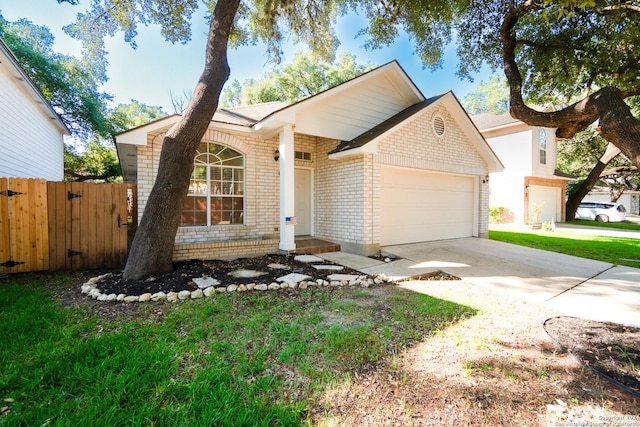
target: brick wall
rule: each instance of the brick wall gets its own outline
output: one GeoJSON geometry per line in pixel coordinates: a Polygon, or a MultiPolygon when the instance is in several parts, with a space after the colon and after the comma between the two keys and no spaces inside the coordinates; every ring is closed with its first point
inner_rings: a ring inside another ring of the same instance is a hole
{"type": "MultiPolygon", "coordinates": [[[[203,259],[215,257],[258,253],[277,249],[277,239],[274,245],[271,239],[277,238],[279,225],[279,187],[278,164],[274,159],[274,152],[278,146],[277,138],[265,139],[250,135],[228,133],[210,129],[204,136],[203,141],[210,141],[231,147],[245,155],[245,208],[243,225],[219,225],[208,227],[180,227],[177,232],[174,259],[185,259],[192,257],[203,259]],[[241,242],[235,244],[228,242],[241,242]]],[[[149,136],[147,147],[138,147],[138,210],[141,217],[156,176],[164,132],[149,136]]]]}
{"type": "Polygon", "coordinates": [[[327,154],[338,145],[339,141],[319,138],[317,147],[315,202],[318,207],[315,220],[317,237],[340,243],[344,250],[356,253],[369,254],[374,253],[379,247],[379,201],[376,193],[379,189],[379,168],[374,163],[373,155],[368,154],[355,156],[340,160],[330,160],[327,154]]]}
{"type": "MultiPolygon", "coordinates": [[[[279,241],[279,164],[274,159],[274,153],[278,146],[278,137],[264,139],[256,136],[237,133],[221,132],[210,128],[204,136],[203,141],[210,141],[231,147],[245,155],[245,209],[243,225],[219,225],[208,227],[197,226],[191,227],[180,227],[177,232],[174,253],[174,260],[194,259],[205,259],[269,253],[277,250],[279,241]]],[[[149,135],[147,147],[138,147],[138,211],[141,218],[157,173],[164,132],[149,135]]],[[[295,151],[312,152],[312,160],[295,160],[295,166],[300,167],[315,168],[316,138],[306,135],[295,135],[295,151]]]]}
{"type": "Polygon", "coordinates": [[[485,175],[487,171],[487,166],[484,160],[451,116],[442,105],[433,109],[428,109],[420,113],[378,144],[378,152],[376,159],[377,163],[452,173],[481,176],[485,175]],[[446,129],[444,136],[439,139],[434,133],[432,127],[432,117],[438,114],[445,119],[446,129]]]}
{"type": "Polygon", "coordinates": [[[318,139],[316,170],[316,205],[323,208],[316,211],[316,236],[340,243],[345,250],[368,255],[379,250],[381,209],[380,197],[381,187],[381,165],[390,165],[474,176],[478,176],[478,236],[487,237],[488,225],[489,185],[486,181],[487,165],[476,149],[443,106],[421,113],[379,142],[377,154],[362,154],[338,160],[330,160],[326,154],[338,145],[338,140],[318,139]],[[445,119],[446,129],[444,136],[440,139],[433,133],[432,118],[437,113],[445,119]]]}

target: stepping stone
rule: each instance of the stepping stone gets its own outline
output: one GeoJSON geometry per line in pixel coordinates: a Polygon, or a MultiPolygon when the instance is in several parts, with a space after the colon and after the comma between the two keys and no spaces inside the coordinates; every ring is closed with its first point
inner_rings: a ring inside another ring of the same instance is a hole
{"type": "Polygon", "coordinates": [[[270,264],[267,266],[271,269],[275,269],[288,270],[292,269],[288,266],[283,264],[273,263],[275,264],[270,264]]]}
{"type": "Polygon", "coordinates": [[[344,269],[344,266],[332,265],[316,264],[318,265],[313,265],[311,266],[317,270],[327,270],[340,271],[344,269]]]}
{"type": "Polygon", "coordinates": [[[237,278],[252,278],[261,276],[267,274],[266,272],[259,271],[253,270],[239,269],[241,270],[236,270],[229,273],[227,274],[237,278]]]}
{"type": "Polygon", "coordinates": [[[298,255],[294,257],[294,260],[307,263],[316,262],[321,262],[325,261],[323,259],[313,255],[298,255]]]}
{"type": "Polygon", "coordinates": [[[327,277],[328,280],[333,281],[341,281],[345,280],[349,282],[353,282],[357,280],[359,277],[358,275],[340,274],[332,274],[327,277]]]}
{"type": "Polygon", "coordinates": [[[202,277],[198,278],[194,278],[192,279],[195,284],[201,289],[206,289],[207,287],[214,286],[220,284],[220,281],[214,278],[210,277],[202,277]]]}
{"type": "Polygon", "coordinates": [[[298,273],[291,273],[289,274],[275,279],[279,282],[293,283],[297,283],[311,278],[310,276],[298,273]]]}

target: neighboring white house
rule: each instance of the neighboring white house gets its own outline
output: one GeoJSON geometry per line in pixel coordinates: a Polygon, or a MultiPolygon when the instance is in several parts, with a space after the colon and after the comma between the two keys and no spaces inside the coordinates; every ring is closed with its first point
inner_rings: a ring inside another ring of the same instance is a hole
{"type": "MultiPolygon", "coordinates": [[[[272,103],[218,110],[199,148],[189,191],[183,206],[182,224],[177,233],[173,259],[210,258],[266,253],[276,250],[296,251],[296,237],[311,236],[339,244],[344,251],[367,255],[376,254],[380,246],[465,237],[486,237],[488,228],[489,173],[502,170],[501,164],[452,92],[426,99],[397,62],[393,61],[344,83],[291,105],[272,103]]],[[[180,119],[178,114],[115,135],[125,182],[138,183],[138,203],[140,218],[155,180],[164,134],[180,119]]]]}
{"type": "Polygon", "coordinates": [[[565,220],[565,204],[566,182],[571,179],[556,170],[557,149],[555,129],[531,126],[511,117],[509,113],[500,115],[482,114],[471,117],[474,122],[504,166],[504,171],[490,174],[490,206],[507,208],[514,223],[535,223],[549,221],[561,222],[565,220]]]}
{"type": "Polygon", "coordinates": [[[25,73],[8,47],[0,40],[0,177],[43,178],[50,181],[63,181],[63,136],[70,132],[48,102],[25,73]]]}

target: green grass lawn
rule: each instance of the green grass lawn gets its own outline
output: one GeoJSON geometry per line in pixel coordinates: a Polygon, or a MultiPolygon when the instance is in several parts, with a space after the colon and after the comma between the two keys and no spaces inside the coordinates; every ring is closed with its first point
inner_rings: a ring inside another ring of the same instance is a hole
{"type": "Polygon", "coordinates": [[[566,221],[567,224],[571,224],[583,226],[588,226],[610,228],[616,229],[631,230],[636,230],[640,231],[640,224],[628,221],[622,222],[614,222],[602,223],[594,221],[579,220],[566,221]]]}
{"type": "Polygon", "coordinates": [[[73,309],[62,308],[45,288],[52,290],[75,277],[59,274],[10,275],[0,281],[0,359],[2,368],[0,384],[0,426],[104,426],[137,425],[152,426],[261,426],[310,424],[308,407],[324,390],[348,380],[354,372],[363,372],[383,363],[393,370],[393,356],[404,348],[460,319],[475,314],[470,308],[390,286],[374,291],[361,288],[310,288],[306,290],[217,295],[213,298],[171,305],[155,303],[140,304],[111,321],[97,315],[89,305],[73,309]]]}
{"type": "Polygon", "coordinates": [[[640,239],[617,237],[594,236],[593,234],[581,233],[577,231],[567,229],[560,231],[551,232],[539,231],[507,231],[489,230],[489,238],[491,239],[539,249],[607,262],[617,265],[623,265],[640,268],[640,239]]]}

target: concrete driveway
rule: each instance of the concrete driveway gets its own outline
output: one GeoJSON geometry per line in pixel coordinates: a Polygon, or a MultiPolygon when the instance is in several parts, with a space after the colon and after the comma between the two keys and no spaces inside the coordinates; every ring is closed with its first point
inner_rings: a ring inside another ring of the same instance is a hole
{"type": "MultiPolygon", "coordinates": [[[[441,270],[474,284],[510,294],[519,298],[555,309],[568,315],[597,320],[640,325],[640,269],[615,266],[611,264],[479,238],[461,239],[384,247],[382,251],[400,258],[387,263],[341,252],[321,254],[322,257],[369,274],[383,273],[395,279],[399,279],[441,270]]],[[[424,286],[434,286],[434,282],[423,281],[424,286]]]]}

